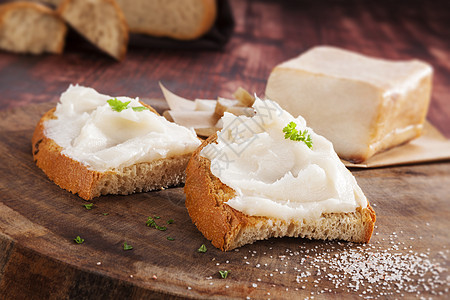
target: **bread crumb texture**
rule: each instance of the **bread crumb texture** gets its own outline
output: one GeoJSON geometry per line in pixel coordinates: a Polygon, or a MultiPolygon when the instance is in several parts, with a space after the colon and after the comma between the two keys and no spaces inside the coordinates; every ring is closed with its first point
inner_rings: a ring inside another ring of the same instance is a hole
{"type": "Polygon", "coordinates": [[[111,56],[118,60],[122,60],[125,56],[128,42],[128,27],[122,11],[115,1],[111,0],[65,0],[59,6],[58,11],[62,18],[68,22],[72,27],[100,49],[111,56]]]}
{"type": "Polygon", "coordinates": [[[13,2],[0,5],[0,48],[4,50],[19,53],[39,54],[47,52],[50,53],[62,53],[64,47],[67,28],[63,20],[51,9],[41,4],[28,2],[13,2]]]}
{"type": "Polygon", "coordinates": [[[182,40],[190,40],[198,38],[210,30],[214,23],[217,15],[216,0],[134,0],[131,5],[130,0],[116,0],[123,11],[129,26],[131,32],[149,34],[154,36],[169,37],[182,40]]]}

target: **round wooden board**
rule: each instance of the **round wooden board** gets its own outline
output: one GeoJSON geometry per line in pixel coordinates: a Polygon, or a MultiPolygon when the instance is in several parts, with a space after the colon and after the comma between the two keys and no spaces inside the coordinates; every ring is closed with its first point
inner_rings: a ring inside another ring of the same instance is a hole
{"type": "MultiPolygon", "coordinates": [[[[0,112],[0,293],[3,299],[56,299],[63,298],[126,299],[183,297],[194,298],[297,298],[330,296],[331,298],[387,295],[393,297],[417,295],[395,287],[394,282],[381,281],[372,288],[372,293],[366,291],[369,283],[357,290],[348,286],[352,279],[341,274],[347,283],[338,287],[328,274],[338,274],[324,261],[320,270],[316,266],[320,257],[337,257],[350,252],[383,254],[385,250],[397,253],[416,255],[423,254],[436,265],[448,269],[449,235],[450,163],[442,163],[371,170],[354,170],[354,174],[377,214],[377,226],[370,245],[355,245],[339,242],[327,242],[290,238],[274,239],[258,242],[227,253],[214,248],[193,225],[184,206],[184,195],[181,187],[127,196],[103,196],[93,200],[93,208],[89,210],[84,207],[85,201],[53,184],[33,162],[31,152],[31,137],[35,126],[42,114],[55,104],[47,103],[0,112]],[[165,232],[145,226],[148,216],[158,216],[157,223],[168,227],[165,232]],[[227,279],[220,279],[219,270],[230,270],[227,279]],[[124,241],[133,246],[133,250],[123,251],[124,241]],[[208,250],[205,254],[196,251],[204,243],[208,250]],[[83,244],[74,243],[75,236],[80,236],[85,240],[83,244]],[[165,224],[170,219],[174,219],[174,224],[165,224]]],[[[444,281],[427,292],[422,286],[420,296],[438,296],[448,290],[448,270],[438,270],[438,279],[429,271],[423,278],[444,281]]]]}

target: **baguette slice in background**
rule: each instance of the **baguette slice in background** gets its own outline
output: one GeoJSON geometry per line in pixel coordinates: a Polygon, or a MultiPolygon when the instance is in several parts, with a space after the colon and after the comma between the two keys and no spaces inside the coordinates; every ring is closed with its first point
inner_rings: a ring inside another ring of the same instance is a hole
{"type": "Polygon", "coordinates": [[[40,54],[45,52],[58,54],[62,53],[64,46],[67,27],[62,19],[54,11],[43,5],[37,3],[25,2],[12,2],[0,5],[0,48],[4,50],[20,53],[40,54]]]}
{"type": "Polygon", "coordinates": [[[226,113],[222,119],[224,126],[222,130],[208,138],[193,154],[186,171],[187,175],[184,191],[186,195],[186,207],[193,222],[202,233],[217,248],[226,251],[260,240],[285,236],[327,240],[336,239],[360,243],[369,242],[373,231],[376,218],[375,213],[352,175],[344,166],[334,151],[331,143],[308,128],[301,117],[294,118],[275,103],[257,99],[254,104],[255,116],[236,116],[226,113]],[[291,121],[296,123],[300,130],[307,130],[311,138],[311,148],[303,141],[286,139],[283,127],[291,121]]]}
{"type": "Polygon", "coordinates": [[[159,37],[168,37],[183,40],[192,40],[198,38],[210,30],[215,21],[217,13],[216,0],[166,0],[162,1],[156,0],[116,0],[123,11],[129,26],[130,32],[146,34],[159,37]]]}
{"type": "Polygon", "coordinates": [[[126,54],[129,35],[126,21],[121,9],[114,0],[63,0],[60,4],[57,11],[65,21],[79,33],[101,50],[119,61],[123,59],[126,54]]]}
{"type": "Polygon", "coordinates": [[[343,159],[357,163],[365,161],[377,153],[407,142],[421,135],[430,102],[433,70],[429,64],[418,60],[396,61],[370,57],[335,47],[319,46],[311,49],[297,57],[284,62],[276,66],[269,76],[265,92],[266,96],[278,102],[281,106],[294,115],[302,115],[313,129],[331,141],[338,155],[343,159]]]}
{"type": "Polygon", "coordinates": [[[169,122],[152,108],[134,99],[123,97],[117,99],[129,104],[120,111],[115,111],[107,103],[112,97],[100,94],[92,89],[79,86],[70,86],[68,90],[61,95],[61,100],[57,107],[50,110],[39,121],[32,138],[32,150],[34,161],[54,183],[86,200],[102,195],[111,194],[123,195],[160,189],[184,183],[186,166],[191,155],[200,143],[193,130],[169,122]]]}

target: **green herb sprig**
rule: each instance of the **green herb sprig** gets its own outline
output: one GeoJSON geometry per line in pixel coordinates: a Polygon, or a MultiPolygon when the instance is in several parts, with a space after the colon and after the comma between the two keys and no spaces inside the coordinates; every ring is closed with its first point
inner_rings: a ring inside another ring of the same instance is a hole
{"type": "Polygon", "coordinates": [[[123,246],[123,250],[125,251],[134,249],[133,248],[133,246],[128,244],[126,243],[128,242],[124,242],[123,246]]]}
{"type": "Polygon", "coordinates": [[[91,210],[93,208],[94,204],[95,203],[88,203],[90,204],[86,204],[82,205],[88,210],[91,210]]]}
{"type": "Polygon", "coordinates": [[[220,270],[219,273],[222,279],[226,279],[230,272],[231,271],[225,270],[220,270]]]}
{"type": "Polygon", "coordinates": [[[79,236],[78,236],[74,239],[75,243],[80,244],[84,243],[85,240],[79,236]]]}
{"type": "Polygon", "coordinates": [[[202,244],[201,246],[197,251],[201,253],[203,253],[207,252],[207,248],[206,248],[205,244],[202,244]]]}
{"type": "Polygon", "coordinates": [[[132,107],[133,111],[138,112],[146,110],[149,110],[149,108],[143,106],[140,106],[136,107],[132,107]]]}
{"type": "Polygon", "coordinates": [[[117,112],[121,112],[122,110],[126,109],[130,101],[124,102],[121,101],[116,98],[112,99],[107,100],[107,102],[113,110],[117,112]]]}
{"type": "Polygon", "coordinates": [[[312,139],[310,135],[306,129],[303,131],[298,131],[296,128],[297,124],[292,121],[282,129],[285,134],[285,139],[289,139],[295,141],[303,141],[308,147],[308,148],[312,149],[313,145],[312,144],[312,139]]]}
{"type": "MultiPolygon", "coordinates": [[[[131,101],[122,102],[124,101],[119,100],[116,98],[112,99],[107,100],[108,105],[109,104],[113,111],[120,112],[123,110],[127,109],[130,102],[131,101]]],[[[146,110],[150,110],[147,107],[143,106],[139,106],[137,107],[131,107],[133,110],[134,111],[138,112],[146,110]]]]}
{"type": "Polygon", "coordinates": [[[153,219],[158,217],[151,218],[153,217],[148,217],[148,220],[146,222],[146,226],[154,228],[161,231],[166,231],[168,227],[162,226],[157,225],[155,220],[153,219]]]}

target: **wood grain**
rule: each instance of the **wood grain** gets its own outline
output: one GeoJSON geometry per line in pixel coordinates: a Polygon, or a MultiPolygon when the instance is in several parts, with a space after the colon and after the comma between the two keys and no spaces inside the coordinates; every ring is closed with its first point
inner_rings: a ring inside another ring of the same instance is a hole
{"type": "MultiPolygon", "coordinates": [[[[316,45],[334,45],[374,56],[392,59],[421,59],[432,64],[435,70],[432,99],[428,119],[450,139],[450,3],[446,1],[404,0],[394,1],[312,1],[231,0],[236,22],[235,33],[225,49],[219,52],[130,48],[124,62],[118,63],[103,55],[81,39],[69,40],[63,55],[29,56],[0,52],[0,209],[0,299],[128,299],[195,298],[224,299],[248,297],[266,299],[321,297],[324,287],[333,291],[327,294],[332,298],[359,298],[368,295],[343,287],[336,288],[330,280],[313,270],[313,255],[333,255],[349,250],[382,253],[386,250],[391,252],[425,254],[433,263],[448,269],[439,273],[440,278],[448,284],[449,268],[450,162],[369,170],[352,170],[377,213],[377,227],[371,243],[367,246],[284,238],[260,242],[240,248],[238,252],[222,253],[207,242],[192,224],[184,206],[182,187],[128,196],[106,196],[95,199],[93,210],[85,210],[83,200],[57,187],[33,164],[30,141],[34,127],[42,114],[56,102],[60,94],[72,83],[90,86],[105,94],[142,97],[161,112],[167,105],[155,99],[162,97],[158,81],[174,92],[188,98],[205,98],[228,97],[239,85],[262,96],[268,75],[275,65],[316,45]],[[147,216],[160,215],[162,224],[172,218],[176,221],[164,232],[144,226],[147,216]],[[297,283],[297,275],[312,270],[307,282],[297,283]],[[232,270],[228,279],[219,279],[218,270],[232,270]],[[72,241],[78,234],[86,240],[79,246],[72,241]],[[125,240],[135,248],[127,252],[122,249],[125,240]],[[197,250],[204,242],[209,252],[199,254],[197,250]]],[[[440,298],[447,291],[444,283],[419,296],[440,298]]],[[[386,298],[400,298],[401,294],[394,291],[386,298]]],[[[435,280],[428,272],[424,280],[435,280]]],[[[414,297],[415,293],[405,293],[405,297],[414,297]]]]}

